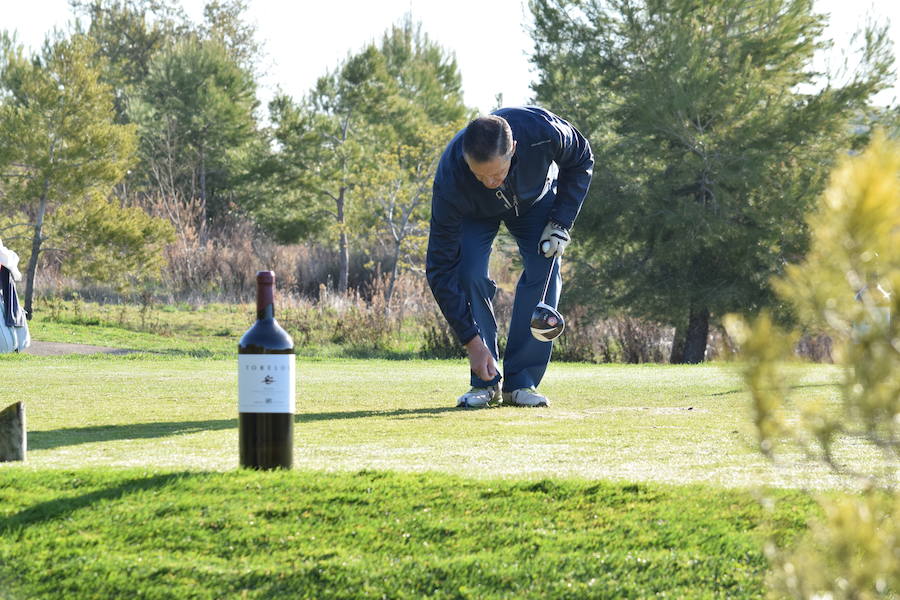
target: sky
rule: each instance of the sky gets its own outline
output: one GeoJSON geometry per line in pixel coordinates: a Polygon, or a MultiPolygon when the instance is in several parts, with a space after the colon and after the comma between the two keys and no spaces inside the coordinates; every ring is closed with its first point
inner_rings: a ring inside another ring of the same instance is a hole
{"type": "MultiPolygon", "coordinates": [[[[262,65],[264,73],[259,92],[260,99],[265,105],[278,89],[297,98],[303,96],[326,71],[334,69],[350,52],[357,51],[369,41],[379,39],[386,29],[409,12],[431,39],[455,54],[462,77],[465,104],[486,112],[496,105],[496,94],[502,94],[504,105],[523,105],[533,97],[529,85],[536,77],[528,59],[532,45],[527,29],[530,22],[524,0],[324,0],[249,0],[248,20],[255,24],[266,54],[262,65]]],[[[827,34],[835,40],[835,52],[825,59],[832,64],[840,62],[840,51],[849,47],[851,34],[864,22],[867,12],[881,22],[890,18],[895,50],[900,49],[900,3],[895,0],[815,0],[817,10],[831,14],[831,24],[827,34]]],[[[64,29],[73,17],[67,0],[0,0],[0,29],[16,31],[19,42],[34,49],[39,48],[47,32],[55,27],[64,29]]],[[[185,11],[196,22],[201,20],[203,0],[182,0],[185,11]]],[[[900,84],[874,98],[877,104],[893,104],[900,96],[900,84]]]]}

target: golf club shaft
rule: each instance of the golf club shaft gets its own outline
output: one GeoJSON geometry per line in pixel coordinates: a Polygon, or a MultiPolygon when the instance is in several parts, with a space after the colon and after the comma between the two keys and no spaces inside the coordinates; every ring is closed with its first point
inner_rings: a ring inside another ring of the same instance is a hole
{"type": "Polygon", "coordinates": [[[542,303],[546,303],[546,295],[548,291],[549,287],[554,268],[556,264],[556,254],[551,259],[551,264],[549,269],[544,286],[543,291],[540,302],[542,303]]]}

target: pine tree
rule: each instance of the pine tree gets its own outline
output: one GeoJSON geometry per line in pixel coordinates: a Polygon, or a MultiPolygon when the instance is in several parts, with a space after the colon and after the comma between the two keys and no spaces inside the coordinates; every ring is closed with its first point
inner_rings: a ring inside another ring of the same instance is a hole
{"type": "MultiPolygon", "coordinates": [[[[116,262],[116,258],[133,257],[136,275],[159,266],[161,244],[172,232],[146,215],[125,209],[109,202],[106,197],[134,161],[135,141],[134,126],[116,124],[111,88],[100,81],[101,68],[95,64],[96,47],[90,39],[77,35],[69,39],[49,40],[40,56],[30,57],[8,40],[3,44],[0,59],[0,186],[3,192],[0,202],[14,213],[24,215],[31,230],[30,250],[21,253],[28,257],[24,301],[25,310],[31,315],[35,279],[41,256],[48,244],[64,261],[111,259],[105,264],[126,268],[127,262],[116,262]],[[73,227],[72,222],[94,224],[88,229],[73,227]],[[70,235],[79,230],[83,235],[70,235]]],[[[90,265],[82,264],[72,268],[91,272],[90,265]]]]}
{"type": "Polygon", "coordinates": [[[232,181],[240,170],[242,151],[257,140],[255,83],[250,73],[238,65],[225,47],[214,41],[204,41],[190,37],[156,54],[151,63],[149,72],[136,97],[131,100],[129,114],[131,120],[139,125],[141,169],[157,189],[184,200],[198,198],[204,208],[203,221],[210,214],[222,213],[228,203],[232,181]]]}
{"type": "Polygon", "coordinates": [[[867,30],[859,64],[843,82],[829,81],[817,92],[818,76],[811,68],[812,57],[828,45],[821,39],[826,17],[814,13],[812,0],[718,1],[670,0],[533,0],[535,47],[533,59],[541,77],[535,88],[539,102],[570,117],[591,141],[597,160],[591,192],[574,234],[582,253],[576,270],[583,297],[602,298],[601,309],[618,310],[677,326],[672,361],[694,363],[704,360],[709,326],[729,310],[755,311],[774,302],[768,279],[805,252],[807,232],[802,217],[823,186],[835,155],[854,146],[849,120],[889,79],[893,60],[884,27],[867,30]]]}
{"type": "MultiPolygon", "coordinates": [[[[354,237],[359,240],[372,232],[389,201],[384,191],[402,180],[409,203],[420,207],[421,194],[416,192],[423,177],[422,166],[433,164],[434,130],[456,124],[469,113],[462,101],[460,78],[454,59],[407,20],[386,33],[380,46],[372,43],[347,58],[337,69],[320,78],[311,93],[299,103],[281,95],[270,104],[275,139],[280,147],[271,167],[279,189],[253,210],[261,222],[287,240],[313,235],[328,239],[337,238],[340,261],[337,290],[344,293],[349,287],[350,246],[354,237]]],[[[409,213],[418,217],[420,208],[409,213]]]]}

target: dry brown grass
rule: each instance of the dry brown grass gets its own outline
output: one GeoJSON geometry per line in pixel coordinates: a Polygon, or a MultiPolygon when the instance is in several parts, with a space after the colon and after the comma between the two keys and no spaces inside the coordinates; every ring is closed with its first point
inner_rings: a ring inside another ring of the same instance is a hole
{"type": "MultiPolygon", "coordinates": [[[[147,307],[162,303],[185,302],[196,306],[213,302],[251,302],[255,293],[255,273],[260,270],[276,271],[279,294],[279,319],[285,321],[303,344],[337,344],[358,353],[401,349],[436,358],[461,357],[465,355],[437,308],[422,272],[407,271],[397,279],[390,301],[386,300],[390,276],[382,273],[377,259],[361,253],[351,260],[351,290],[346,294],[335,293],[332,283],[337,279],[339,258],[335,249],[313,244],[280,245],[258,229],[251,220],[231,216],[206,225],[200,202],[167,197],[146,197],[135,201],[151,214],[171,220],[176,228],[176,241],[165,249],[167,265],[156,288],[126,300],[147,307]]],[[[674,328],[625,315],[595,316],[588,306],[568,306],[564,312],[569,326],[554,348],[554,360],[602,363],[668,363],[674,328]]],[[[491,272],[499,287],[494,302],[501,353],[504,349],[519,269],[514,243],[502,237],[491,260],[491,272]]],[[[45,298],[74,297],[103,302],[120,302],[124,300],[101,284],[80,282],[60,276],[57,264],[49,264],[40,270],[36,288],[45,298]]],[[[826,336],[804,336],[795,350],[798,357],[817,362],[831,362],[831,340],[826,336]]],[[[712,327],[707,352],[707,360],[727,359],[734,351],[720,330],[712,327]]]]}

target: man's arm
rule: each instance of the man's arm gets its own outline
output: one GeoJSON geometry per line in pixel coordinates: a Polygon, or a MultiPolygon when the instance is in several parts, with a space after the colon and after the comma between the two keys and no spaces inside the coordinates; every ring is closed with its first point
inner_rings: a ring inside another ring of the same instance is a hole
{"type": "Polygon", "coordinates": [[[461,344],[465,344],[480,334],[472,315],[465,296],[459,284],[458,270],[460,261],[461,217],[458,211],[443,199],[435,185],[433,193],[430,229],[426,259],[426,276],[433,294],[443,315],[461,344]]]}
{"type": "Polygon", "coordinates": [[[475,335],[465,346],[467,352],[471,370],[481,379],[488,382],[492,381],[497,375],[499,371],[497,362],[484,342],[480,335],[475,335]]]}
{"type": "Polygon", "coordinates": [[[594,162],[594,158],[588,141],[576,128],[566,121],[557,116],[552,125],[556,131],[554,160],[559,167],[557,195],[550,216],[550,220],[561,225],[567,230],[571,229],[584,201],[591,181],[594,162]]]}
{"type": "Polygon", "coordinates": [[[481,380],[492,381],[498,374],[498,367],[495,359],[485,344],[473,317],[465,295],[459,285],[458,269],[460,261],[461,217],[458,212],[442,199],[435,185],[432,203],[432,213],[426,263],[426,275],[433,294],[442,312],[460,343],[465,346],[468,356],[471,369],[481,380]]]}

